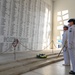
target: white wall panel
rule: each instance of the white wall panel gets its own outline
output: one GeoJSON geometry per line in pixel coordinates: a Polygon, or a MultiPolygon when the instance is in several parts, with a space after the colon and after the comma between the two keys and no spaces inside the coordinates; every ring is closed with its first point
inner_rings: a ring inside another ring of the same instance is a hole
{"type": "MultiPolygon", "coordinates": [[[[43,0],[0,0],[0,51],[4,51],[8,49],[10,46],[10,45],[14,39],[14,38],[18,38],[21,42],[22,43],[28,48],[32,49],[33,50],[43,49],[43,41],[44,27],[46,24],[46,26],[49,24],[46,22],[44,26],[46,12],[46,8],[49,10],[47,11],[51,11],[50,6],[51,8],[51,2],[49,3],[48,4],[46,0],[46,2],[43,0]]],[[[16,49],[19,50],[29,50],[23,47],[24,46],[19,45],[20,46],[16,49]]],[[[47,18],[49,16],[48,14],[47,18]]]]}

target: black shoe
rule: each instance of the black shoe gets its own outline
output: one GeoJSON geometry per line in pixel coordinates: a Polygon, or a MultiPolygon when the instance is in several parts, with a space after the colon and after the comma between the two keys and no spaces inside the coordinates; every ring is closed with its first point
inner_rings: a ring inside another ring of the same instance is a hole
{"type": "Polygon", "coordinates": [[[74,71],[70,71],[69,74],[75,74],[75,72],[74,71]]]}

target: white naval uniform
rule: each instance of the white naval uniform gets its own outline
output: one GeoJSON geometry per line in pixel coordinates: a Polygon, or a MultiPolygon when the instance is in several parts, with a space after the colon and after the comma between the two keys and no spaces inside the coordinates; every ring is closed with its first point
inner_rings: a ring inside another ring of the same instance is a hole
{"type": "Polygon", "coordinates": [[[68,30],[66,30],[65,32],[64,30],[62,42],[62,46],[65,47],[63,49],[63,53],[65,65],[70,65],[70,62],[69,53],[67,45],[67,41],[68,37],[67,39],[68,35],[68,30]]]}
{"type": "Polygon", "coordinates": [[[72,72],[73,70],[75,73],[75,25],[74,25],[70,27],[69,26],[68,35],[68,44],[69,54],[72,65],[71,64],[72,68],[72,72]]]}

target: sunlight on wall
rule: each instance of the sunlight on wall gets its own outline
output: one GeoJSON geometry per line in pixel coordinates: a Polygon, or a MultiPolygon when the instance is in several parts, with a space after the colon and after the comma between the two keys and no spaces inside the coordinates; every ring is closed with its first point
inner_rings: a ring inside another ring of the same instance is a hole
{"type": "Polygon", "coordinates": [[[59,22],[59,24],[64,24],[61,22],[59,22]]]}
{"type": "Polygon", "coordinates": [[[69,13],[69,11],[68,10],[65,10],[57,12],[57,23],[58,21],[57,29],[58,33],[57,38],[59,37],[61,38],[57,39],[57,47],[60,48],[61,46],[62,41],[61,43],[62,40],[63,28],[64,25],[68,25],[69,13]]]}
{"type": "Polygon", "coordinates": [[[43,38],[42,49],[46,47],[48,48],[45,49],[50,49],[50,45],[49,47],[50,42],[50,29],[51,17],[51,13],[49,9],[47,8],[45,8],[45,15],[44,20],[45,18],[44,25],[43,34],[43,38]],[[48,46],[48,47],[47,47],[47,46],[48,46]]]}
{"type": "Polygon", "coordinates": [[[58,13],[57,11],[57,15],[62,16],[60,15],[62,14],[60,10],[58,13]]]}
{"type": "Polygon", "coordinates": [[[64,10],[63,12],[62,10],[62,15],[68,14],[68,10],[64,10]]]}
{"type": "Polygon", "coordinates": [[[57,30],[63,30],[63,25],[59,26],[58,25],[57,30]]]}
{"type": "Polygon", "coordinates": [[[57,17],[57,21],[61,21],[62,19],[61,15],[60,17],[57,17]]]}
{"type": "Polygon", "coordinates": [[[65,11],[61,11],[57,12],[57,22],[58,20],[60,26],[60,24],[67,25],[68,24],[67,21],[69,18],[69,14],[68,10],[63,10],[65,11]]]}

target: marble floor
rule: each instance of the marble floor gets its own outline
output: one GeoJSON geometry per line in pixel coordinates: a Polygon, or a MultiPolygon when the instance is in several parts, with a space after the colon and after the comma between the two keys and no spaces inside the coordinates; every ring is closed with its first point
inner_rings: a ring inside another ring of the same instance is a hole
{"type": "Polygon", "coordinates": [[[70,68],[71,67],[67,66],[66,67],[62,65],[64,62],[65,61],[61,61],[56,63],[40,68],[41,69],[37,69],[30,72],[23,74],[20,75],[69,75],[70,68]]]}

